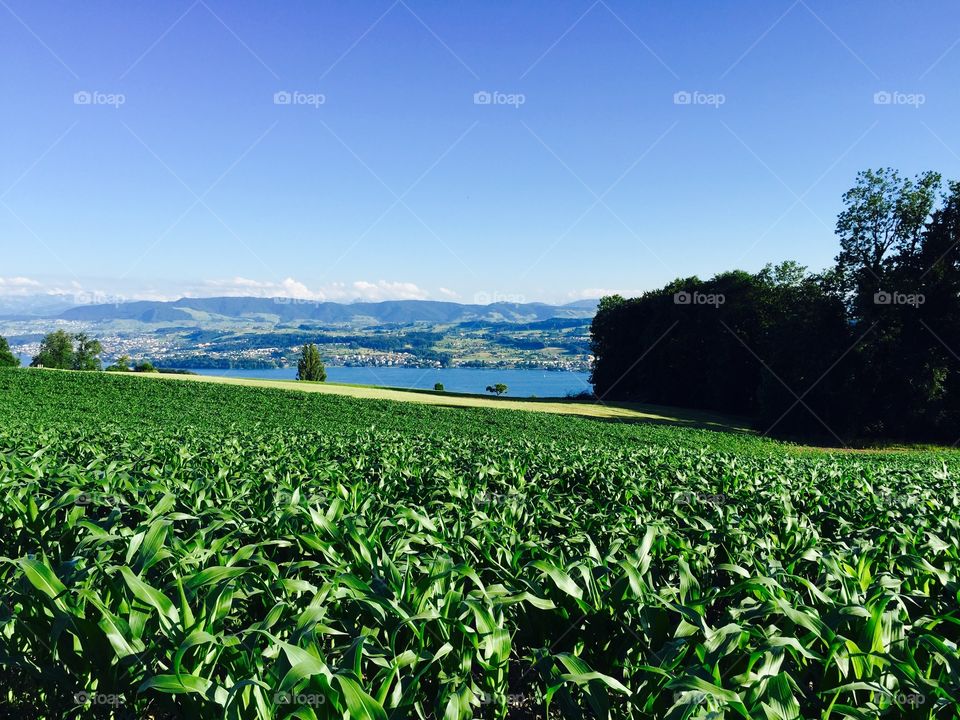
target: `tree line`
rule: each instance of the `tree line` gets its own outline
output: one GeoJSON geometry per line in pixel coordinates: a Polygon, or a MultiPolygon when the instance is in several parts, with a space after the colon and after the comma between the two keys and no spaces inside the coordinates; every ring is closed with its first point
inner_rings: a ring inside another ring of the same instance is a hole
{"type": "MultiPolygon", "coordinates": [[[[120,357],[111,365],[104,369],[101,357],[103,350],[100,342],[84,333],[72,334],[59,330],[48,334],[42,339],[38,353],[31,359],[30,367],[81,371],[134,372],[158,372],[148,360],[134,363],[125,355],[120,357]]],[[[13,354],[6,339],[0,336],[0,367],[19,367],[21,363],[19,358],[13,354]]]]}
{"type": "Polygon", "coordinates": [[[752,417],[761,430],[771,434],[846,442],[870,437],[954,442],[960,432],[960,182],[943,183],[939,173],[927,172],[910,178],[888,168],[859,172],[854,186],[845,194],[836,227],[840,248],[834,266],[816,274],[790,261],[753,273],[737,270],[721,273],[708,280],[684,278],[630,300],[616,295],[603,298],[591,328],[591,348],[595,357],[592,381],[599,400],[636,401],[709,409],[752,417]]]}

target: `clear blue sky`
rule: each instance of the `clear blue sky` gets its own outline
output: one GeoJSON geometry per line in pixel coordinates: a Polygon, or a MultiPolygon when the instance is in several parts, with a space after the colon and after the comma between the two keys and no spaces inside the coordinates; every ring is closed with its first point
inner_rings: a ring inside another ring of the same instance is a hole
{"type": "Polygon", "coordinates": [[[368,2],[177,0],[159,2],[0,0],[0,89],[3,99],[0,133],[0,295],[77,288],[127,297],[191,294],[302,294],[329,298],[444,297],[565,301],[613,290],[630,294],[682,277],[794,259],[819,270],[837,253],[832,228],[842,194],[861,168],[891,165],[911,174],[930,167],[960,179],[960,6],[957,2],[782,0],[697,2],[372,0],[368,2]],[[522,96],[523,104],[474,104],[474,94],[483,91],[522,96]],[[292,104],[274,104],[275,92],[301,93],[292,104]],[[689,104],[674,103],[675,92],[698,93],[689,104]],[[877,92],[898,93],[888,105],[874,102],[877,92]]]}

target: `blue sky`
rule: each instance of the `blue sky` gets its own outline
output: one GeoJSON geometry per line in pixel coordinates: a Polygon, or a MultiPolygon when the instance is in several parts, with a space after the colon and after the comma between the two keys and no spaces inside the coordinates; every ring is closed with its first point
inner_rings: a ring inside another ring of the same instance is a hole
{"type": "Polygon", "coordinates": [[[157,3],[0,0],[0,92],[0,296],[61,291],[92,297],[167,297],[222,294],[291,295],[335,300],[419,297],[467,301],[500,299],[566,301],[612,291],[631,294],[683,277],[794,259],[817,269],[830,265],[837,248],[832,229],[842,193],[862,168],[892,165],[910,174],[931,168],[960,179],[960,6],[954,1],[843,2],[777,0],[714,2],[543,1],[518,3],[390,0],[362,2],[181,0],[157,3]]]}

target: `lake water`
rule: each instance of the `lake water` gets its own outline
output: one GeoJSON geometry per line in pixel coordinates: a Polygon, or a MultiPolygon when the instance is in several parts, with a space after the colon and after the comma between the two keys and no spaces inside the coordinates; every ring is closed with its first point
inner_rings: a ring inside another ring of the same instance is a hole
{"type": "MultiPolygon", "coordinates": [[[[327,381],[332,382],[385,386],[415,389],[433,389],[435,383],[442,383],[447,392],[484,393],[487,386],[502,382],[508,386],[507,397],[559,397],[591,390],[588,372],[534,370],[530,369],[431,368],[424,369],[401,367],[353,367],[327,366],[327,381]]],[[[207,369],[193,370],[202,375],[267,379],[295,379],[296,368],[255,370],[207,369]]]]}

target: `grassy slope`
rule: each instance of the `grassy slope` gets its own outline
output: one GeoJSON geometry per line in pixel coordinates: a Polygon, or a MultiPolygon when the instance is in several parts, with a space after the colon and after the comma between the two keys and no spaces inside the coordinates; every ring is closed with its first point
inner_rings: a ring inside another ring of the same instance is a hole
{"type": "MultiPolygon", "coordinates": [[[[89,373],[0,368],[0,428],[26,424],[33,427],[82,421],[95,431],[107,424],[156,428],[166,433],[209,424],[211,418],[226,433],[231,426],[309,430],[327,417],[358,428],[374,427],[407,433],[412,426],[424,434],[458,432],[468,426],[500,438],[520,435],[574,439],[582,445],[603,441],[621,445],[677,443],[702,449],[744,454],[849,455],[851,451],[791,444],[736,430],[736,423],[723,424],[704,413],[646,406],[612,406],[560,400],[516,400],[359,386],[172,375],[89,373]]],[[[960,457],[959,450],[933,447],[891,447],[871,449],[865,453],[932,459],[960,457]]]]}
{"type": "MultiPolygon", "coordinates": [[[[316,390],[303,392],[304,384],[278,383],[263,385],[186,379],[180,376],[0,369],[0,430],[28,427],[37,432],[79,427],[97,438],[116,429],[136,428],[142,436],[188,435],[194,428],[204,428],[228,437],[237,432],[310,432],[329,424],[347,430],[369,430],[440,437],[478,433],[496,442],[516,437],[562,440],[582,448],[598,445],[629,446],[674,444],[749,453],[782,453],[785,445],[747,433],[718,432],[687,421],[637,413],[625,418],[543,412],[508,411],[504,407],[540,404],[480,398],[485,404],[478,406],[416,402],[421,398],[447,400],[429,393],[401,393],[407,401],[388,400],[389,395],[357,397],[345,386],[311,386],[316,390]],[[346,392],[321,392],[336,387],[346,392]]],[[[376,388],[355,388],[371,394],[376,388]]]]}
{"type": "Polygon", "coordinates": [[[377,386],[330,383],[299,383],[294,381],[191,375],[165,375],[137,373],[133,376],[145,378],[173,378],[186,381],[219,383],[242,386],[341,395],[363,399],[388,400],[460,408],[480,408],[521,410],[606,419],[633,421],[649,421],[735,432],[749,432],[746,420],[708,412],[662,406],[627,403],[610,403],[588,402],[556,398],[544,399],[518,399],[489,397],[480,395],[401,389],[377,386]]]}

